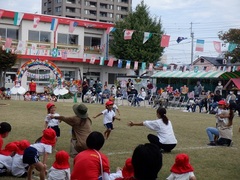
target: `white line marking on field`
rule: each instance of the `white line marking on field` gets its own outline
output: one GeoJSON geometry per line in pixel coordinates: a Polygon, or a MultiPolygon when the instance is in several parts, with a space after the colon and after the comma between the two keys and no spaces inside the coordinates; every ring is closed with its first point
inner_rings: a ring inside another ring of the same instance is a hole
{"type": "MultiPolygon", "coordinates": [[[[221,147],[235,149],[239,149],[235,147],[231,147],[217,146],[201,146],[199,147],[193,147],[179,148],[173,149],[176,150],[193,150],[208,149],[221,147]]],[[[110,156],[113,155],[129,154],[130,154],[133,152],[131,151],[128,151],[124,152],[113,152],[105,153],[110,156]]]]}

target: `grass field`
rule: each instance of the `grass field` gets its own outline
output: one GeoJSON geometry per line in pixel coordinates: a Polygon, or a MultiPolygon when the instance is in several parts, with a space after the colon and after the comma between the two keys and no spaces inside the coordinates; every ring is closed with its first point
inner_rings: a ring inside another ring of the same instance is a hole
{"type": "MultiPolygon", "coordinates": [[[[233,140],[235,144],[231,147],[207,147],[208,139],[205,129],[209,126],[215,126],[215,119],[213,115],[202,113],[188,113],[177,110],[167,109],[167,115],[172,122],[178,144],[174,150],[168,154],[163,154],[163,166],[159,174],[159,180],[164,180],[170,173],[170,169],[174,162],[175,156],[179,153],[187,153],[190,157],[190,161],[195,170],[196,177],[200,180],[240,180],[240,133],[237,131],[240,123],[239,117],[235,116],[234,121],[233,140]]],[[[151,131],[144,127],[128,127],[127,124],[130,121],[140,122],[144,120],[152,120],[156,119],[156,110],[151,108],[142,107],[136,108],[128,106],[119,106],[121,116],[121,121],[114,121],[114,129],[109,138],[105,143],[101,151],[107,155],[110,162],[111,172],[114,172],[117,166],[123,167],[126,158],[131,156],[135,147],[139,144],[148,142],[146,137],[151,131]]],[[[8,101],[0,100],[0,104],[8,104],[6,105],[0,105],[0,121],[8,121],[12,126],[12,130],[8,137],[4,140],[5,144],[12,141],[24,139],[28,139],[32,143],[41,135],[44,125],[44,119],[46,115],[46,102],[27,102],[19,100],[12,100],[8,101]]],[[[93,122],[92,129],[103,133],[105,129],[102,123],[102,115],[95,120],[92,117],[101,112],[105,107],[99,104],[86,104],[89,109],[88,113],[93,122]]],[[[61,136],[57,143],[57,149],[69,151],[69,142],[71,135],[69,126],[63,122],[60,124],[61,132],[61,136]]],[[[69,102],[56,102],[56,112],[64,116],[73,116],[72,107],[73,103],[69,102]]],[[[49,169],[55,158],[55,152],[49,156],[48,163],[49,169]]],[[[11,180],[20,178],[7,177],[1,178],[3,180],[11,180]]]]}

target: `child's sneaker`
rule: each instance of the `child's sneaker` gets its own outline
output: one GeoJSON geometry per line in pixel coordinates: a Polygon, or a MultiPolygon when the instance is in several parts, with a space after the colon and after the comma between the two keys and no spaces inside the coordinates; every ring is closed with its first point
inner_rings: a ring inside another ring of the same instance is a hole
{"type": "Polygon", "coordinates": [[[216,143],[215,142],[211,142],[206,145],[210,146],[216,146],[216,143]]]}

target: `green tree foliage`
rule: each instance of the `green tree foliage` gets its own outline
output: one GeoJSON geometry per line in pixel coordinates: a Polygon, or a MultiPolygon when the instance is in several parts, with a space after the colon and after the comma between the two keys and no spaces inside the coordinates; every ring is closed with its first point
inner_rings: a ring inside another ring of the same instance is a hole
{"type": "Polygon", "coordinates": [[[118,21],[115,26],[116,30],[112,33],[113,39],[110,44],[110,53],[114,55],[116,58],[120,59],[143,62],[153,62],[159,59],[163,52],[163,48],[160,46],[160,42],[162,34],[163,34],[161,22],[156,18],[150,17],[149,12],[147,5],[142,1],[136,8],[134,12],[130,12],[127,17],[122,20],[118,21]],[[131,40],[124,40],[124,30],[126,29],[131,30],[135,30],[131,40]],[[152,37],[145,43],[143,43],[144,32],[148,32],[153,33],[152,37]]]}
{"type": "Polygon", "coordinates": [[[3,87],[5,84],[4,79],[6,71],[7,70],[11,68],[16,62],[17,58],[17,54],[14,54],[10,52],[5,51],[7,50],[2,50],[2,48],[0,48],[0,87],[3,87]]]}
{"type": "Polygon", "coordinates": [[[227,52],[225,53],[225,57],[231,60],[232,63],[240,62],[240,29],[230,29],[226,32],[222,32],[221,30],[218,35],[220,39],[224,41],[224,43],[232,43],[237,44],[237,47],[231,52],[227,52]]]}

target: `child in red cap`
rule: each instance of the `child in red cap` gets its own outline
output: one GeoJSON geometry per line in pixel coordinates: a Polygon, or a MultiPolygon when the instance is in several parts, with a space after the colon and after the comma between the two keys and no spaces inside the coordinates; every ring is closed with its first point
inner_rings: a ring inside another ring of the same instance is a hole
{"type": "Polygon", "coordinates": [[[106,109],[102,111],[102,112],[92,118],[96,118],[101,115],[105,116],[103,118],[103,123],[106,128],[107,128],[105,132],[104,133],[105,140],[106,138],[107,140],[111,132],[112,129],[113,131],[113,121],[116,119],[120,121],[120,118],[118,118],[115,116],[115,112],[112,110],[113,106],[113,102],[111,101],[107,101],[105,104],[106,109]]]}
{"type": "Polygon", "coordinates": [[[24,150],[30,146],[30,142],[27,140],[20,140],[22,141],[17,141],[13,142],[17,145],[17,150],[15,155],[13,156],[12,163],[12,167],[11,172],[13,176],[18,177],[27,177],[27,174],[28,164],[26,164],[22,162],[24,150]]]}
{"type": "Polygon", "coordinates": [[[189,162],[189,158],[187,154],[178,154],[175,159],[175,163],[172,167],[170,171],[171,171],[171,173],[167,180],[184,179],[192,180],[196,180],[196,178],[194,174],[194,170],[190,163],[189,162]]]}
{"type": "Polygon", "coordinates": [[[55,161],[50,169],[49,168],[48,175],[48,180],[54,180],[59,179],[66,180],[70,180],[70,167],[69,160],[70,156],[69,155],[66,151],[62,150],[57,152],[55,157],[55,161]]]}
{"type": "Polygon", "coordinates": [[[41,173],[39,174],[40,180],[45,180],[45,175],[47,167],[46,162],[47,164],[48,155],[52,153],[52,146],[54,146],[56,142],[56,134],[54,130],[50,128],[48,129],[46,129],[43,131],[43,135],[41,139],[41,142],[30,145],[30,147],[26,148],[23,155],[23,163],[25,163],[29,165],[27,178],[30,180],[32,177],[32,172],[34,168],[41,173]],[[43,162],[40,161],[39,156],[43,156],[43,162]]]}
{"type": "MultiPolygon", "coordinates": [[[[50,102],[46,105],[47,110],[47,114],[48,113],[46,117],[45,118],[45,122],[44,129],[51,128],[56,132],[56,136],[59,137],[60,137],[60,130],[59,125],[60,121],[58,119],[52,118],[55,117],[60,116],[59,114],[54,111],[56,111],[56,107],[54,103],[50,102]]],[[[57,137],[56,140],[57,142],[57,137]]],[[[55,145],[54,148],[55,150],[55,145]]]]}

